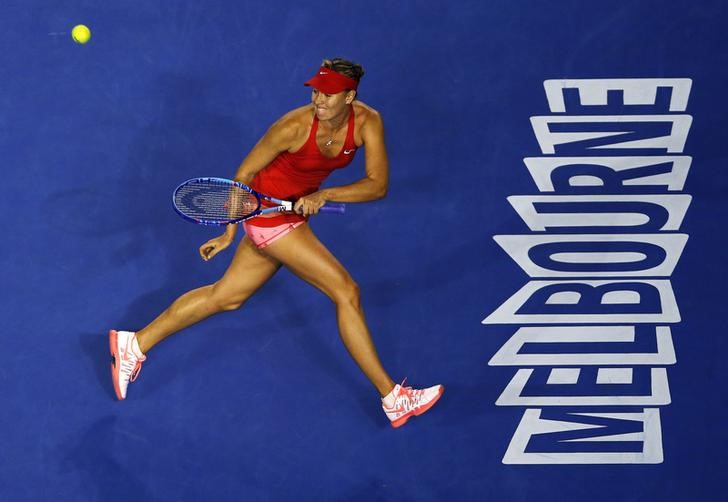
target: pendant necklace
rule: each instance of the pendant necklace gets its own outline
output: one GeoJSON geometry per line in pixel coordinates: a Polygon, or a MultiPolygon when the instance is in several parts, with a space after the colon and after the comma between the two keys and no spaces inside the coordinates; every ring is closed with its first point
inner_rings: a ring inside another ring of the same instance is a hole
{"type": "Polygon", "coordinates": [[[330,147],[335,141],[335,136],[343,127],[348,121],[348,118],[341,123],[338,128],[334,129],[331,134],[329,139],[325,142],[325,147],[330,147]]]}

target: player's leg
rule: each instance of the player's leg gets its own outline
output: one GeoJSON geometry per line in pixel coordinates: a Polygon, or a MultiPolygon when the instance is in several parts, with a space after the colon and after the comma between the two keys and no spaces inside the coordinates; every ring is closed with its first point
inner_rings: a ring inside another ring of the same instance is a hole
{"type": "Polygon", "coordinates": [[[238,246],[233,260],[221,279],[212,284],[189,291],[176,300],[152,322],[137,333],[137,337],[141,350],[145,353],[165,338],[216,313],[238,309],[249,298],[280,268],[280,264],[275,258],[261,253],[246,236],[238,246]]]}
{"type": "Polygon", "coordinates": [[[146,357],[146,352],[163,339],[218,312],[237,309],[264,284],[280,267],[280,263],[274,258],[263,254],[245,237],[238,247],[232,262],[221,279],[213,284],[196,289],[184,294],[147,326],[137,333],[111,330],[109,334],[110,351],[112,356],[111,374],[116,394],[118,399],[125,399],[128,383],[135,380],[146,357]]]}
{"type": "Polygon", "coordinates": [[[424,389],[415,389],[394,383],[382,366],[365,321],[359,293],[359,288],[345,269],[318,239],[307,225],[302,225],[268,246],[265,251],[303,279],[315,286],[332,299],[336,306],[340,335],[348,351],[364,373],[377,389],[382,397],[382,407],[394,428],[404,425],[411,417],[425,412],[437,402],[445,389],[441,384],[424,389]]]}
{"type": "Polygon", "coordinates": [[[335,304],[340,335],[348,351],[367,377],[383,396],[389,393],[395,385],[382,366],[365,320],[364,313],[360,300],[359,288],[346,270],[327,248],[317,238],[307,224],[297,228],[284,237],[265,248],[265,252],[282,263],[294,273],[326,294],[335,304]]]}

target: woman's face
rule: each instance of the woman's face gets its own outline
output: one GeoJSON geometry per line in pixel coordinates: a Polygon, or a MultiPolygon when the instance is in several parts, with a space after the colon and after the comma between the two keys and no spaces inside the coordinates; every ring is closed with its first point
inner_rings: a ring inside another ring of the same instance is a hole
{"type": "Polygon", "coordinates": [[[334,94],[327,94],[313,88],[312,93],[312,103],[314,104],[316,114],[319,120],[330,120],[342,114],[350,103],[353,98],[354,91],[344,91],[334,94]]]}

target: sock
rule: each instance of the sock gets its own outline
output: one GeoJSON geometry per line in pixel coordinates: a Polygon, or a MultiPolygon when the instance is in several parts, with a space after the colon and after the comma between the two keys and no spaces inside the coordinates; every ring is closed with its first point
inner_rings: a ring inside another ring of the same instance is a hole
{"type": "Polygon", "coordinates": [[[135,334],[132,338],[131,347],[132,351],[137,358],[142,360],[146,359],[146,358],[143,352],[141,350],[136,336],[135,334]]]}
{"type": "Polygon", "coordinates": [[[382,402],[385,407],[390,408],[394,407],[396,399],[395,389],[396,390],[398,390],[398,386],[395,386],[389,394],[382,398],[382,402]]]}

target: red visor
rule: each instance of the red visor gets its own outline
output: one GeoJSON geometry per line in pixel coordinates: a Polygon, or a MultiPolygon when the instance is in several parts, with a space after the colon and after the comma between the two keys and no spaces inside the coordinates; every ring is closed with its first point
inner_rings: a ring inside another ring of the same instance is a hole
{"type": "Polygon", "coordinates": [[[345,76],[328,68],[321,67],[315,76],[306,82],[305,82],[304,86],[310,86],[326,94],[336,94],[348,90],[357,90],[357,84],[356,80],[345,76]]]}

